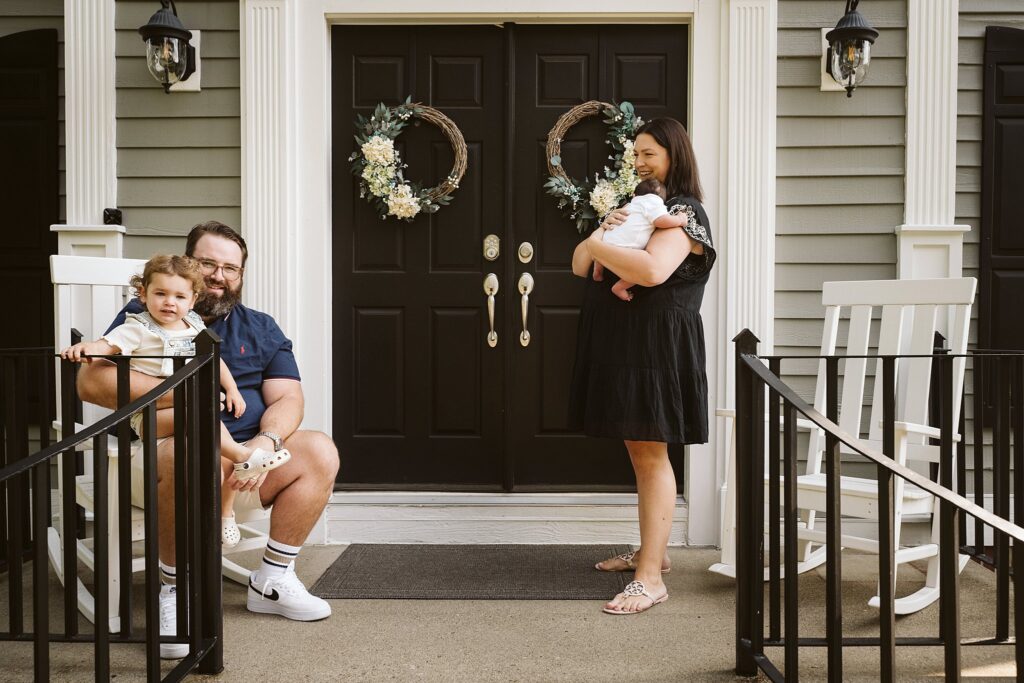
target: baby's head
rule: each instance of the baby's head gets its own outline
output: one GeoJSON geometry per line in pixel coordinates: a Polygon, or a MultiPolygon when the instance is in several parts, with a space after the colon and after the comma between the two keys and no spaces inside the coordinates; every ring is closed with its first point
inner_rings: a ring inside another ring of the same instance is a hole
{"type": "Polygon", "coordinates": [[[205,288],[204,277],[198,261],[188,256],[174,255],[156,255],[146,263],[142,274],[133,277],[129,283],[135,289],[140,300],[158,323],[170,323],[183,318],[194,305],[199,295],[205,288]]]}
{"type": "Polygon", "coordinates": [[[664,201],[667,197],[667,192],[663,184],[655,178],[649,178],[639,183],[634,190],[634,197],[650,194],[654,194],[658,196],[664,201]]]}

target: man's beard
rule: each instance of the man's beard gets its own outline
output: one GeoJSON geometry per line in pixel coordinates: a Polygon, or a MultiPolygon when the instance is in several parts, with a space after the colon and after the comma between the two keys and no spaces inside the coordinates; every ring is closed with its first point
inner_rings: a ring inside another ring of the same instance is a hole
{"type": "Polygon", "coordinates": [[[194,307],[195,312],[201,317],[207,320],[217,318],[227,315],[241,299],[242,287],[240,283],[237,289],[233,291],[225,285],[220,296],[209,295],[204,292],[197,301],[194,307]]]}

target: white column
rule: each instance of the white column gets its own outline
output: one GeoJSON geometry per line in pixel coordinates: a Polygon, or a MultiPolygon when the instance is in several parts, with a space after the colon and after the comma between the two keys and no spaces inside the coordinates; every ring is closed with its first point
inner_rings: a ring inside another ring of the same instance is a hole
{"type": "Polygon", "coordinates": [[[102,226],[103,208],[116,206],[117,193],[116,174],[115,43],[114,0],[64,0],[65,26],[65,127],[66,149],[66,221],[69,226],[102,226]]]}
{"type": "Polygon", "coordinates": [[[906,150],[906,191],[904,224],[896,229],[898,244],[898,278],[961,277],[963,234],[970,226],[955,225],[957,81],[958,57],[958,0],[908,0],[908,16],[906,150]]]}
{"type": "Polygon", "coordinates": [[[295,335],[298,329],[297,294],[293,281],[299,269],[298,227],[292,199],[294,188],[293,120],[290,103],[294,101],[294,61],[292,53],[292,0],[246,0],[243,8],[241,46],[243,70],[242,97],[242,231],[251,252],[247,267],[245,293],[246,303],[273,316],[288,335],[295,335]]]}
{"type": "MultiPolygon", "coordinates": [[[[728,4],[725,55],[728,65],[728,99],[724,106],[728,120],[724,146],[727,163],[724,173],[725,211],[718,230],[722,320],[718,335],[722,357],[718,363],[718,402],[709,406],[711,413],[717,408],[734,407],[734,368],[732,340],[743,328],[750,328],[761,341],[760,353],[770,353],[773,347],[774,317],[776,124],[777,0],[732,0],[728,4]]],[[[717,434],[717,470],[714,488],[718,494],[713,517],[718,518],[725,495],[728,436],[725,432],[723,420],[713,418],[717,434]]],[[[691,504],[691,519],[700,514],[691,504]]]]}

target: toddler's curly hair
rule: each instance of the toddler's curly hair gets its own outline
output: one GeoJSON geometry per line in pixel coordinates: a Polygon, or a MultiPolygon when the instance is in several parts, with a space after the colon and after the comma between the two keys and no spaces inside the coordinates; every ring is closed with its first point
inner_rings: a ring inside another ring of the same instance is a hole
{"type": "Polygon", "coordinates": [[[188,256],[178,255],[165,255],[161,254],[154,256],[148,260],[141,275],[136,275],[132,277],[129,284],[139,293],[144,292],[156,274],[176,275],[182,277],[191,283],[193,292],[200,295],[205,289],[205,280],[198,261],[188,256]]]}

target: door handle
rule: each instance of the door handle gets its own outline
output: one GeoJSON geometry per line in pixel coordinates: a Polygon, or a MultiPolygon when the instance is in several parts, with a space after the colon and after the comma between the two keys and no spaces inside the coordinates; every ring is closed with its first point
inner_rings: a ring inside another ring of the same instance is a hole
{"type": "Polygon", "coordinates": [[[521,309],[523,329],[520,336],[520,344],[524,347],[528,346],[530,342],[530,333],[528,329],[527,319],[528,315],[529,294],[533,291],[534,285],[534,278],[528,273],[524,272],[521,276],[518,282],[518,289],[521,295],[521,309]]]}
{"type": "Polygon", "coordinates": [[[495,301],[495,296],[499,288],[499,281],[497,275],[493,273],[489,273],[485,277],[483,284],[483,289],[486,296],[487,294],[487,304],[489,324],[489,332],[486,338],[488,345],[492,348],[496,347],[498,340],[494,325],[495,301]]]}

